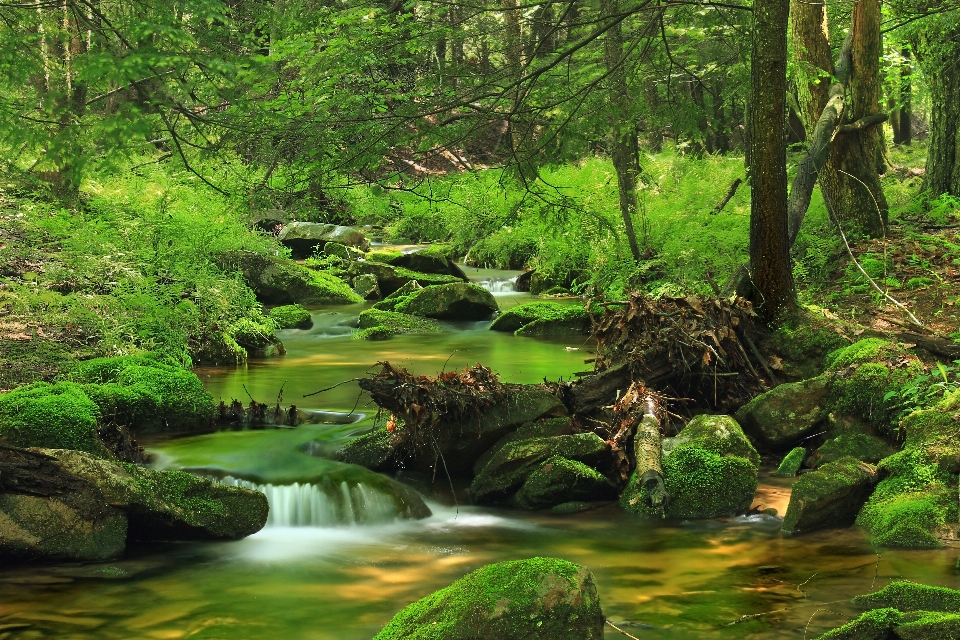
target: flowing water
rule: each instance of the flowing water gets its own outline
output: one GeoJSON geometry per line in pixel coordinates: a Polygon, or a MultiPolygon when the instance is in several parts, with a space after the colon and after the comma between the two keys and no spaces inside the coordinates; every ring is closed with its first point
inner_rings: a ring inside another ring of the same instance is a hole
{"type": "MultiPolygon", "coordinates": [[[[782,537],[777,517],[757,516],[703,522],[645,521],[624,514],[614,505],[576,514],[558,515],[454,505],[449,498],[429,502],[434,515],[421,521],[398,520],[388,482],[372,472],[312,456],[372,427],[375,412],[352,381],[306,399],[305,395],[362,375],[381,359],[427,374],[482,362],[513,383],[569,377],[582,369],[592,346],[579,340],[543,341],[490,332],[484,323],[451,324],[445,335],[401,336],[386,342],[351,341],[350,323],[363,306],[317,309],[314,329],[280,332],[289,354],[283,358],[252,362],[240,368],[198,371],[215,397],[273,400],[283,388],[283,402],[318,411],[310,422],[295,429],[221,432],[151,444],[158,468],[182,468],[265,491],[271,504],[270,522],[260,533],[237,542],[154,545],[129,548],[126,559],[115,563],[0,568],[0,638],[126,639],[132,638],[369,640],[400,608],[489,562],[543,555],[561,557],[587,566],[595,573],[605,615],[629,634],[644,639],[811,638],[857,614],[847,600],[898,577],[960,588],[955,551],[882,551],[880,557],[856,529],[828,531],[795,538],[782,537]]],[[[756,502],[785,511],[790,482],[763,474],[756,502]]],[[[527,299],[520,293],[498,295],[503,308],[527,299]]],[[[508,282],[512,274],[484,275],[508,282]]],[[[625,637],[608,627],[607,639],[625,637]]]]}

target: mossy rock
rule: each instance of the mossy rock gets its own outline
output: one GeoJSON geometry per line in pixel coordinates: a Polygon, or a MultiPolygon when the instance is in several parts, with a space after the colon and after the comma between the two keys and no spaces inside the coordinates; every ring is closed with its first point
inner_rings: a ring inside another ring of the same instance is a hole
{"type": "Polygon", "coordinates": [[[490,292],[474,284],[459,282],[458,283],[435,286],[429,286],[414,292],[397,304],[394,310],[401,313],[446,320],[485,320],[499,309],[495,299],[490,292]]]}
{"type": "Polygon", "coordinates": [[[53,384],[42,382],[32,384],[0,395],[0,442],[12,446],[27,448],[31,447],[73,449],[99,456],[109,457],[107,450],[99,439],[98,428],[102,409],[85,393],[82,385],[68,382],[53,384]]]}
{"type": "Polygon", "coordinates": [[[259,531],[266,523],[269,508],[265,496],[260,492],[218,484],[183,471],[156,471],[130,464],[107,461],[77,451],[45,450],[45,454],[57,459],[63,468],[97,486],[109,504],[124,511],[128,519],[128,538],[133,539],[155,540],[238,539],[259,531]]]}
{"type": "Polygon", "coordinates": [[[303,258],[310,256],[318,249],[322,249],[327,244],[332,242],[365,250],[369,247],[369,242],[362,232],[356,228],[325,223],[301,222],[292,222],[285,225],[278,236],[278,240],[290,249],[294,257],[303,258]]]}
{"type": "Polygon", "coordinates": [[[889,341],[878,338],[866,338],[847,346],[835,350],[827,355],[827,363],[830,370],[838,371],[848,367],[853,367],[866,363],[884,361],[894,356],[902,355],[903,351],[889,341]]]}
{"type": "Polygon", "coordinates": [[[336,459],[341,462],[362,466],[375,471],[382,471],[392,469],[395,463],[394,459],[395,447],[391,440],[390,434],[385,427],[380,427],[366,434],[360,436],[346,443],[336,454],[336,459]]]}
{"type": "Polygon", "coordinates": [[[282,342],[274,335],[278,325],[271,319],[262,317],[258,318],[245,317],[233,323],[227,328],[226,332],[238,345],[242,347],[249,357],[270,357],[286,354],[282,342]]]}
{"type": "Polygon", "coordinates": [[[644,516],[700,519],[733,516],[749,508],[757,488],[757,467],[748,459],[731,455],[723,456],[691,444],[683,444],[676,447],[662,463],[666,489],[670,499],[665,509],[661,511],[650,507],[638,474],[634,470],[620,498],[620,506],[627,511],[644,516]]]}
{"type": "Polygon", "coordinates": [[[565,503],[590,501],[609,500],[615,497],[615,487],[611,481],[596,470],[582,463],[559,456],[552,456],[527,477],[514,499],[516,505],[529,509],[543,509],[565,503]]]}
{"type": "Polygon", "coordinates": [[[803,475],[793,485],[789,505],[781,528],[784,533],[795,534],[823,528],[853,525],[859,511],[870,495],[879,478],[877,468],[849,456],[822,466],[817,470],[803,475]]]}
{"type": "Polygon", "coordinates": [[[519,305],[501,313],[490,326],[491,330],[507,332],[513,332],[517,335],[533,337],[552,337],[568,335],[583,335],[589,333],[590,319],[585,309],[579,305],[565,305],[558,303],[541,301],[519,305]]]}
{"type": "Polygon", "coordinates": [[[455,264],[452,258],[454,253],[450,245],[440,246],[436,245],[427,248],[405,253],[401,253],[386,260],[391,265],[422,273],[452,276],[464,281],[469,280],[460,267],[455,264]]]}
{"type": "Polygon", "coordinates": [[[371,275],[376,277],[379,289],[382,295],[388,296],[403,288],[408,283],[415,282],[421,287],[459,283],[463,281],[460,277],[444,274],[426,273],[369,260],[352,263],[349,270],[357,276],[362,275],[371,275]]]}
{"type": "Polygon", "coordinates": [[[328,256],[338,257],[344,260],[351,260],[352,256],[347,246],[338,242],[329,241],[331,242],[326,242],[323,247],[323,253],[328,256]]]}
{"type": "Polygon", "coordinates": [[[476,476],[495,454],[507,444],[514,441],[564,435],[572,435],[572,424],[569,417],[561,417],[557,418],[547,418],[521,424],[515,431],[509,432],[483,453],[474,464],[473,471],[476,476]]]}
{"type": "Polygon", "coordinates": [[[875,592],[854,597],[852,601],[854,605],[865,608],[875,609],[882,608],[894,608],[902,612],[921,611],[944,612],[960,612],[960,591],[948,588],[925,585],[908,581],[893,581],[880,590],[875,592]]]}
{"type": "Polygon", "coordinates": [[[359,331],[352,336],[356,339],[382,339],[396,335],[412,333],[442,333],[444,328],[438,323],[429,319],[395,312],[370,309],[359,314],[359,331]]]}
{"type": "Polygon", "coordinates": [[[960,614],[956,613],[929,612],[924,611],[915,613],[909,613],[903,616],[903,622],[895,628],[895,635],[901,640],[960,640],[960,614]]]}
{"type": "Polygon", "coordinates": [[[856,619],[817,637],[817,640],[886,640],[890,637],[893,630],[902,620],[902,613],[894,608],[883,608],[866,612],[856,619]]]}
{"type": "Polygon", "coordinates": [[[269,312],[269,316],[276,324],[281,329],[310,329],[313,325],[312,317],[309,311],[299,304],[287,305],[272,308],[269,312]]]}
{"type": "Polygon", "coordinates": [[[475,640],[479,638],[519,639],[524,638],[550,638],[568,640],[603,640],[604,622],[594,577],[587,568],[559,559],[539,557],[498,563],[482,567],[448,586],[404,608],[376,635],[374,640],[475,640]]]}
{"type": "Polygon", "coordinates": [[[736,456],[746,459],[758,470],[760,465],[760,456],[735,419],[727,415],[697,415],[689,422],[676,437],[663,439],[663,458],[668,458],[674,449],[683,445],[693,445],[721,456],[736,456]]]}
{"type": "Polygon", "coordinates": [[[799,312],[790,316],[776,329],[772,341],[783,360],[782,365],[786,374],[791,378],[809,379],[819,375],[824,371],[826,355],[850,343],[837,331],[838,321],[828,321],[820,314],[803,309],[799,312]]]}
{"type": "Polygon", "coordinates": [[[942,468],[934,452],[921,449],[908,449],[882,460],[878,466],[889,475],[879,483],[857,518],[857,524],[864,527],[874,538],[874,543],[882,546],[908,548],[936,548],[941,546],[940,536],[947,524],[957,522],[956,477],[942,468]]]}
{"type": "Polygon", "coordinates": [[[223,254],[218,261],[226,271],[239,271],[260,302],[267,304],[281,305],[288,304],[359,303],[363,300],[345,283],[337,277],[321,271],[313,270],[289,260],[247,251],[233,251],[223,254]]]}
{"type": "Polygon", "coordinates": [[[82,383],[83,392],[97,404],[104,419],[130,426],[138,433],[190,431],[209,427],[215,414],[215,406],[211,397],[194,373],[144,358],[135,356],[122,358],[100,358],[83,363],[63,376],[70,381],[82,383]]]}
{"type": "Polygon", "coordinates": [[[817,465],[829,463],[848,456],[865,462],[876,463],[894,453],[893,449],[883,440],[874,436],[860,433],[842,434],[827,441],[816,450],[815,459],[817,465]]]}
{"type": "Polygon", "coordinates": [[[796,476],[806,456],[806,449],[802,447],[796,447],[789,452],[782,460],[775,474],[777,477],[792,477],[796,476]]]}
{"type": "Polygon", "coordinates": [[[826,376],[815,378],[795,383],[782,384],[767,392],[758,396],[739,409],[735,415],[737,420],[747,432],[768,448],[782,450],[810,434],[827,415],[824,404],[828,386],[828,380],[826,376]]]}
{"type": "Polygon", "coordinates": [[[478,503],[487,503],[503,501],[520,488],[530,474],[541,466],[543,462],[552,457],[557,456],[594,465],[610,453],[610,445],[593,433],[584,433],[514,441],[505,445],[497,452],[476,476],[470,486],[470,493],[473,500],[478,503]]]}
{"type": "Polygon", "coordinates": [[[377,300],[381,297],[381,293],[377,279],[373,274],[360,274],[353,279],[353,290],[361,297],[365,300],[377,300]]]}

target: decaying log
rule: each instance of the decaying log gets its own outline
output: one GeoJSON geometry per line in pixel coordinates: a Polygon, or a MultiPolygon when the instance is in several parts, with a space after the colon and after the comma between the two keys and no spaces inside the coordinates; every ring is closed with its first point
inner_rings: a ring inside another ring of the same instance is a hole
{"type": "Polygon", "coordinates": [[[636,463],[636,471],[640,477],[640,483],[645,489],[645,495],[650,499],[650,506],[655,507],[664,506],[669,498],[665,487],[661,463],[662,449],[662,437],[658,420],[655,415],[654,403],[648,396],[646,400],[644,413],[634,438],[634,452],[636,463]]]}
{"type": "Polygon", "coordinates": [[[719,213],[733,197],[741,184],[743,182],[741,178],[737,178],[731,185],[725,196],[710,213],[711,215],[715,215],[719,213]]]}
{"type": "Polygon", "coordinates": [[[898,339],[902,341],[915,344],[919,347],[931,353],[952,358],[960,358],[960,345],[950,340],[938,337],[932,337],[910,332],[902,332],[897,335],[898,339]]]}
{"type": "Polygon", "coordinates": [[[618,366],[613,367],[596,375],[585,377],[565,389],[563,401],[571,413],[589,413],[600,407],[610,405],[618,390],[625,390],[631,384],[630,368],[628,363],[624,363],[618,366]]]}

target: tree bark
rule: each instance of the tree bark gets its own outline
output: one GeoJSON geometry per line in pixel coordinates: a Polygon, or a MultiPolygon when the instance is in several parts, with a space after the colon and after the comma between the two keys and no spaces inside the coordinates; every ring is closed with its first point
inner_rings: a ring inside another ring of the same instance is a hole
{"type": "Polygon", "coordinates": [[[757,294],[755,302],[758,313],[763,320],[774,321],[794,305],[795,297],[788,242],[785,121],[786,105],[787,30],[789,17],[789,0],[758,0],[754,5],[754,26],[751,74],[751,99],[752,105],[750,123],[751,167],[750,172],[751,188],[750,251],[753,283],[757,294]]]}
{"type": "MultiPolygon", "coordinates": [[[[848,232],[854,228],[873,237],[883,236],[886,228],[888,208],[880,183],[877,170],[876,157],[881,129],[875,125],[835,137],[827,170],[821,171],[820,182],[825,198],[832,206],[832,212],[848,232]]],[[[847,84],[848,98],[844,114],[844,123],[853,123],[863,118],[880,114],[880,58],[881,54],[880,11],[880,0],[862,0],[854,5],[852,20],[851,73],[847,84]]]]}
{"type": "Polygon", "coordinates": [[[910,56],[910,49],[904,47],[902,54],[904,61],[901,70],[901,76],[900,99],[901,103],[899,117],[900,139],[895,143],[910,146],[912,141],[912,118],[911,103],[912,95],[911,78],[912,70],[909,62],[910,56]]]}
{"type": "Polygon", "coordinates": [[[923,66],[929,84],[931,108],[930,135],[928,147],[924,188],[930,196],[936,197],[945,194],[960,196],[960,114],[960,65],[956,62],[960,56],[960,25],[945,29],[931,22],[930,29],[924,32],[915,49],[919,63],[923,66]]]}
{"type": "Polygon", "coordinates": [[[812,138],[814,130],[827,102],[834,66],[830,46],[826,4],[799,0],[792,0],[790,10],[791,38],[801,77],[794,88],[796,92],[800,115],[805,127],[808,140],[812,138]]]}

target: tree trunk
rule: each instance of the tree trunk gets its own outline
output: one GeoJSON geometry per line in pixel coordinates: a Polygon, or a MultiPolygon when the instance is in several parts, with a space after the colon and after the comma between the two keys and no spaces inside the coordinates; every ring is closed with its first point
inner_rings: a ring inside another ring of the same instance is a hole
{"type": "Polygon", "coordinates": [[[909,146],[912,141],[912,123],[911,100],[912,96],[911,79],[912,70],[909,62],[910,56],[910,49],[904,47],[902,54],[904,61],[901,70],[901,76],[900,99],[901,103],[899,116],[900,138],[897,144],[903,144],[909,146]]]}
{"type": "MultiPolygon", "coordinates": [[[[854,228],[873,237],[883,237],[886,228],[888,207],[881,187],[877,170],[876,157],[881,129],[877,125],[881,120],[874,124],[851,129],[843,129],[833,142],[828,169],[822,172],[820,182],[825,198],[832,206],[832,213],[847,232],[854,228]]],[[[845,124],[854,124],[880,115],[880,66],[881,44],[879,0],[862,0],[854,5],[852,20],[851,74],[847,84],[848,95],[844,117],[845,124]]]]}
{"type": "MultiPolygon", "coordinates": [[[[633,223],[633,216],[637,209],[636,185],[639,172],[639,153],[637,136],[632,117],[632,106],[623,57],[622,28],[619,21],[605,33],[604,57],[608,75],[607,79],[609,100],[612,144],[611,155],[617,177],[621,213],[632,256],[636,260],[640,260],[641,255],[633,223]]],[[[601,0],[601,10],[605,16],[614,16],[620,11],[619,0],[601,0]]]]}
{"type": "Polygon", "coordinates": [[[916,49],[917,59],[923,67],[929,83],[931,110],[930,133],[927,156],[924,189],[933,197],[945,194],[960,196],[960,115],[960,65],[956,62],[960,56],[960,27],[955,26],[949,29],[937,28],[931,25],[931,30],[925,32],[916,49]]]}
{"type": "Polygon", "coordinates": [[[751,71],[750,168],[751,192],[750,251],[753,283],[757,294],[755,301],[759,317],[773,322],[794,305],[794,287],[789,251],[787,215],[786,153],[785,127],[786,109],[787,31],[789,15],[789,0],[757,0],[754,5],[754,27],[751,71]]]}
{"type": "Polygon", "coordinates": [[[826,4],[799,0],[792,0],[790,9],[791,13],[791,37],[798,66],[798,81],[795,87],[800,116],[806,129],[807,139],[811,139],[815,128],[828,99],[828,95],[834,70],[834,64],[831,55],[826,4]]]}
{"type": "Polygon", "coordinates": [[[890,116],[890,122],[892,133],[893,141],[895,145],[899,145],[902,139],[901,135],[900,118],[900,113],[896,105],[896,101],[893,95],[891,94],[888,99],[887,109],[888,109],[890,116]]]}

